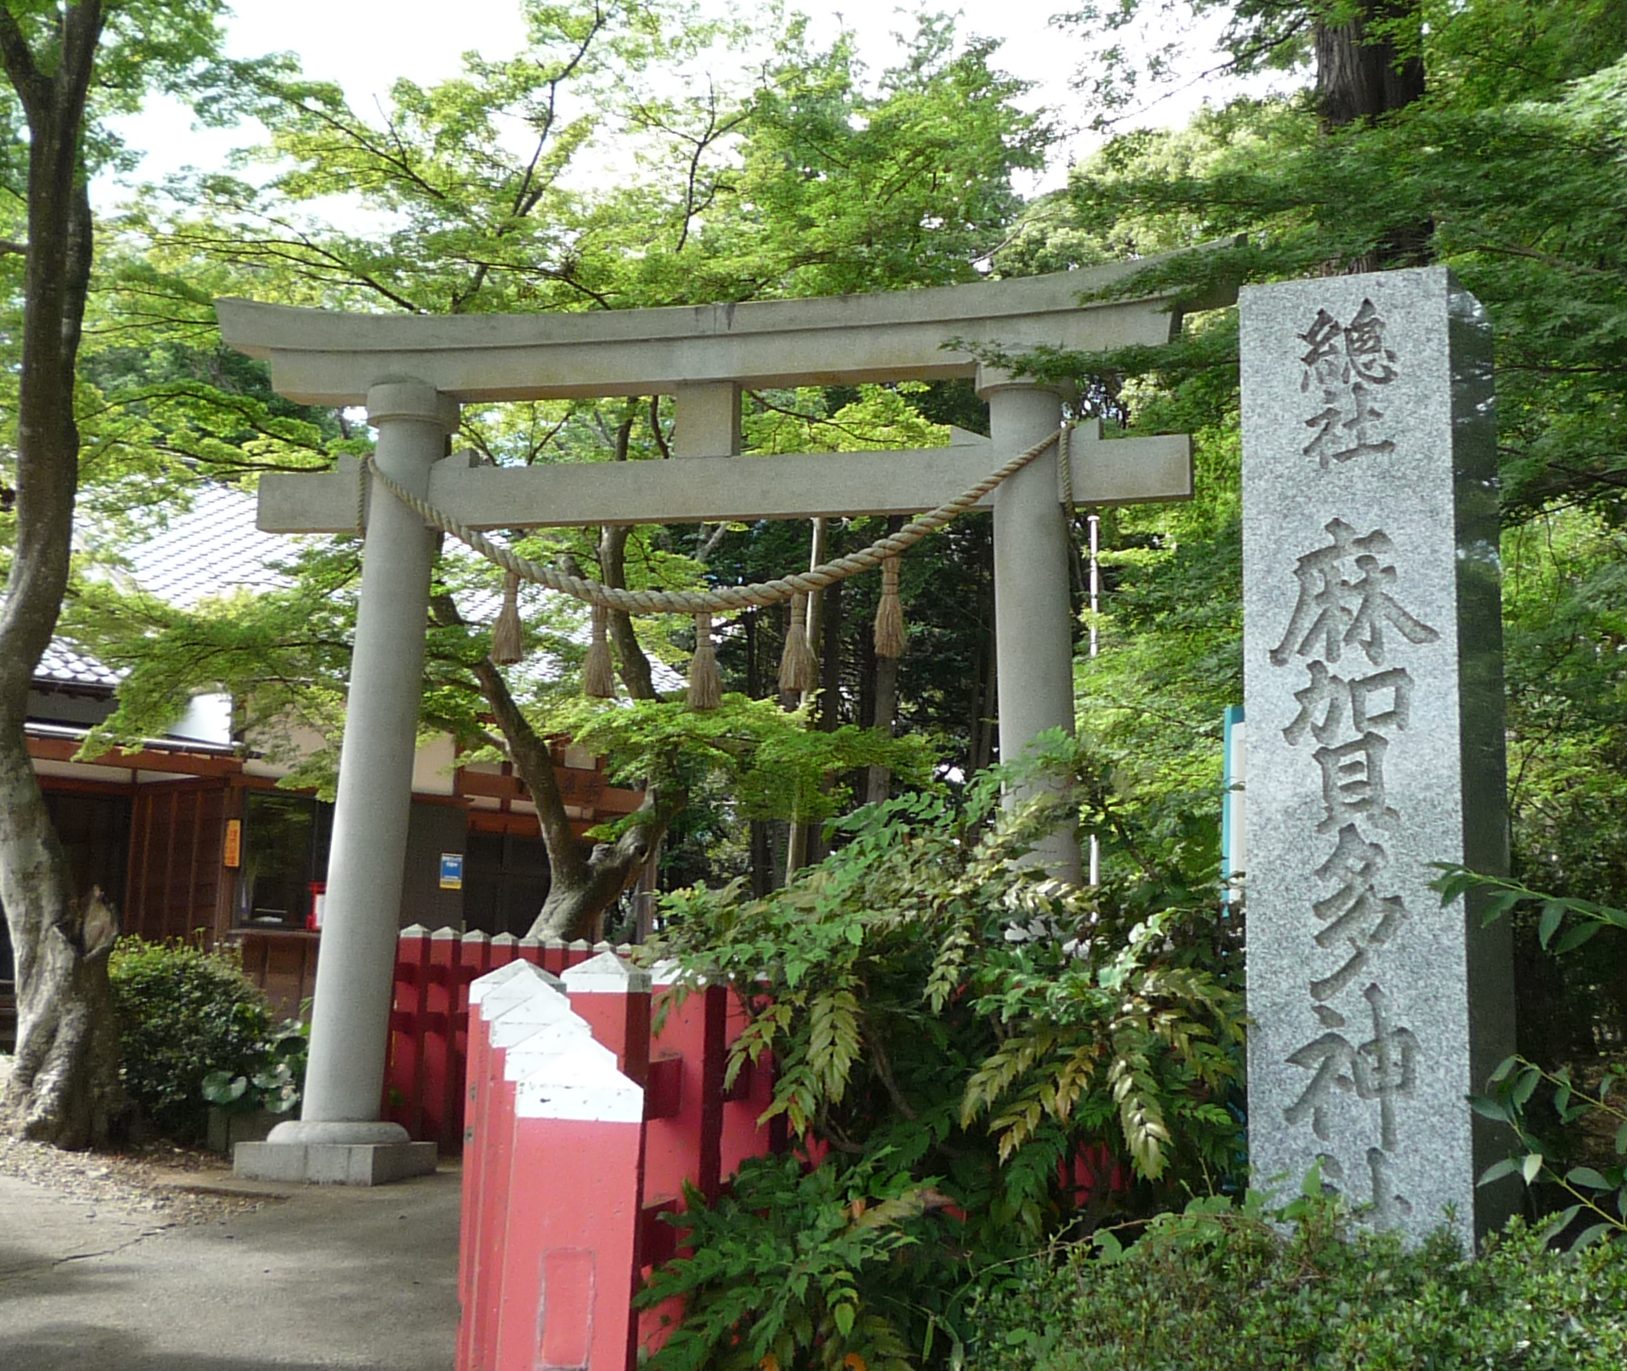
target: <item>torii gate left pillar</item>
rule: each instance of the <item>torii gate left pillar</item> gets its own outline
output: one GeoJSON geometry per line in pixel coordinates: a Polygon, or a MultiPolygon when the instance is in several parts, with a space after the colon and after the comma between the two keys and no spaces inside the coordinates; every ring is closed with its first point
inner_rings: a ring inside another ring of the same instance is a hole
{"type": "MultiPolygon", "coordinates": [[[[277,1124],[264,1144],[240,1144],[233,1158],[237,1174],[262,1179],[372,1184],[434,1171],[437,1149],[434,1142],[412,1142],[402,1125],[378,1120],[405,863],[435,534],[397,500],[380,499],[369,509],[328,877],[328,900],[343,913],[323,930],[313,1006],[312,1040],[325,1050],[311,1052],[300,1118],[277,1124]]],[[[366,395],[369,422],[378,429],[375,461],[384,472],[416,493],[427,494],[432,465],[443,457],[458,418],[458,406],[421,381],[405,380],[372,385],[366,395]]]]}
{"type": "MultiPolygon", "coordinates": [[[[978,347],[1098,349],[1165,343],[1179,322],[1175,300],[1077,301],[1146,263],[1042,277],[870,296],[553,316],[431,318],[348,316],[222,300],[218,306],[227,343],[270,361],[277,391],[307,404],[366,405],[379,430],[378,465],[470,529],[918,513],[948,501],[1056,430],[1062,412],[1057,391],[984,368],[978,347]],[[954,377],[973,378],[990,407],[992,438],[933,450],[498,469],[443,455],[459,402],[673,394],[679,456],[737,457],[739,388],[954,377]]],[[[279,1127],[266,1144],[238,1146],[238,1174],[372,1184],[433,1163],[394,1126],[378,1122],[433,538],[397,501],[378,498],[370,509],[304,1116],[279,1127]]],[[[1002,758],[1015,760],[1039,732],[1073,726],[1067,521],[1056,452],[1038,457],[985,500],[995,519],[996,634],[1002,758]]],[[[1100,441],[1100,434],[1075,437],[1066,487],[1084,505],[1185,498],[1191,491],[1190,443],[1182,437],[1100,441]]],[[[358,473],[345,463],[338,472],[263,481],[259,525],[270,532],[354,531],[358,473]]],[[[1061,828],[1034,855],[1055,876],[1078,881],[1081,861],[1074,833],[1061,828]]]]}

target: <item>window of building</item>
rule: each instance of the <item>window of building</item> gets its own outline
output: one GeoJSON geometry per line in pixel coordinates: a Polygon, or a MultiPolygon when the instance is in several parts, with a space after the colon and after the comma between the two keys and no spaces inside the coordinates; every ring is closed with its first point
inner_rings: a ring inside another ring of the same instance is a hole
{"type": "Polygon", "coordinates": [[[246,795],[243,855],[238,890],[238,923],[304,927],[310,907],[312,883],[324,879],[331,840],[332,806],[310,798],[256,790],[246,795]]]}

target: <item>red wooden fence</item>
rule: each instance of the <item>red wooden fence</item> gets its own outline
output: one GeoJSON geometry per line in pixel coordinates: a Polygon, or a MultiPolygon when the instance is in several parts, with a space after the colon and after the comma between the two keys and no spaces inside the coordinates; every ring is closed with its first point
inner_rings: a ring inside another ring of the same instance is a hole
{"type": "Polygon", "coordinates": [[[443,1155],[454,1155],[463,1149],[465,1065],[468,1040],[469,985],[478,977],[520,959],[556,975],[610,948],[610,944],[519,939],[510,934],[458,933],[447,927],[433,932],[414,924],[399,935],[381,1118],[404,1125],[413,1141],[435,1141],[443,1155]]]}
{"type": "Polygon", "coordinates": [[[515,959],[469,988],[467,1120],[463,1176],[458,1371],[544,1371],[548,1368],[632,1371],[639,1347],[657,1347],[673,1309],[635,1315],[630,1304],[641,1272],[673,1255],[675,1231],[660,1218],[680,1207],[685,1184],[714,1195],[744,1157],[773,1151],[784,1139],[755,1122],[770,1098],[770,1072],[759,1069],[725,1095],[721,1084],[729,1040],[740,1024],[724,987],[705,987],[663,1006],[671,984],[633,967],[608,949],[556,976],[515,959]]]}

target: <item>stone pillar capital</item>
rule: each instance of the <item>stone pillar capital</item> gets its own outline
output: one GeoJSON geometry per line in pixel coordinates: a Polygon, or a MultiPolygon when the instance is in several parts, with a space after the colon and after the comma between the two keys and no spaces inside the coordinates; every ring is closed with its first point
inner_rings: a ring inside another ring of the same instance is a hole
{"type": "Polygon", "coordinates": [[[425,382],[410,378],[375,383],[367,392],[368,421],[375,427],[393,420],[407,420],[434,424],[448,435],[456,429],[459,416],[459,405],[425,382]]]}
{"type": "Polygon", "coordinates": [[[1055,396],[1059,405],[1073,398],[1078,389],[1072,382],[1043,380],[1038,378],[1018,375],[1002,368],[978,364],[974,385],[979,399],[987,401],[996,393],[1013,389],[1029,392],[1049,392],[1055,396]]]}

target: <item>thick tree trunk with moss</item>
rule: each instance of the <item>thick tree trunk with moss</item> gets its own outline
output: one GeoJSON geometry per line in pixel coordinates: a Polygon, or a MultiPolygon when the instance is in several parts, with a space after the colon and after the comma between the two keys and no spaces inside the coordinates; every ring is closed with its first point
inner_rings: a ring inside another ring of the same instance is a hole
{"type": "Polygon", "coordinates": [[[18,1052],[0,1109],[5,1124],[31,1138],[76,1148],[105,1139],[121,1096],[105,959],[116,934],[110,914],[98,898],[74,899],[69,871],[28,758],[25,731],[30,681],[55,627],[67,581],[78,471],[79,437],[73,410],[74,378],[92,256],[92,226],[81,149],[86,97],[104,21],[100,0],[83,0],[64,9],[36,55],[10,9],[0,9],[0,57],[28,122],[28,229],[17,419],[14,555],[0,611],[0,887],[17,965],[18,1052]]]}

